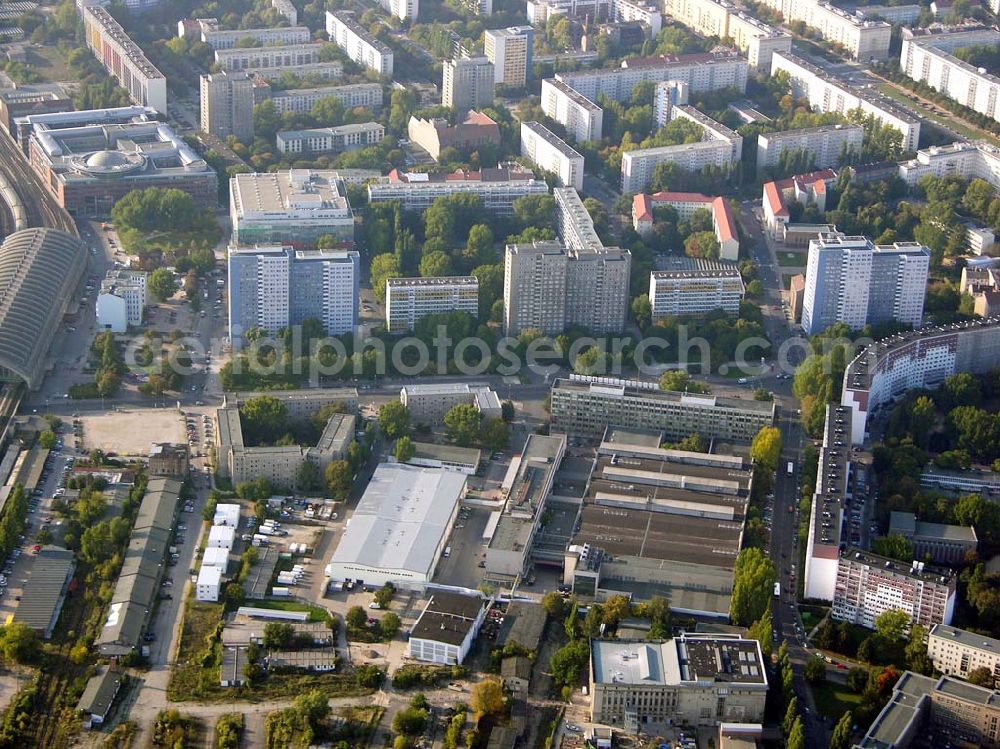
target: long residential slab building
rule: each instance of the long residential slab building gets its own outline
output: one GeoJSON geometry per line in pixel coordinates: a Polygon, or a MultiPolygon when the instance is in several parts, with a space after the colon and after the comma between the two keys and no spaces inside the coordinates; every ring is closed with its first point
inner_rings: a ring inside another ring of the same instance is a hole
{"type": "Polygon", "coordinates": [[[107,10],[99,5],[84,5],[81,9],[87,46],[106,69],[128,93],[134,104],[151,107],[161,114],[167,114],[167,87],[165,77],[148,59],[141,49],[127,34],[121,26],[107,10]]]}
{"type": "Polygon", "coordinates": [[[371,203],[399,200],[404,209],[414,211],[427,210],[437,198],[459,193],[470,193],[480,197],[486,210],[497,215],[513,215],[513,204],[518,198],[531,194],[548,194],[549,188],[543,180],[536,179],[531,172],[506,169],[482,169],[477,172],[457,172],[449,174],[407,173],[394,170],[384,177],[368,183],[368,196],[371,203]]]}
{"type": "Polygon", "coordinates": [[[227,71],[256,70],[263,68],[284,68],[293,73],[297,73],[297,67],[321,62],[320,55],[322,43],[308,43],[274,46],[239,48],[227,48],[215,50],[215,61],[222,69],[227,71]]]}
{"type": "Polygon", "coordinates": [[[346,110],[361,107],[377,112],[383,105],[383,89],[380,83],[361,83],[347,85],[285,90],[272,93],[268,98],[273,104],[278,115],[288,112],[305,113],[310,111],[315,104],[327,98],[338,99],[346,110]]]}
{"type": "Polygon", "coordinates": [[[839,125],[833,125],[776,132],[760,133],[757,140],[757,168],[758,172],[779,166],[784,153],[804,153],[809,155],[812,168],[819,169],[839,166],[843,158],[861,149],[863,137],[863,128],[859,125],[839,125]]]}
{"type": "Polygon", "coordinates": [[[994,28],[953,27],[940,29],[904,29],[900,61],[900,69],[914,80],[922,82],[966,107],[993,120],[1000,121],[1000,78],[983,68],[979,68],[951,54],[959,48],[979,46],[996,48],[1000,43],[1000,31],[994,28]]]}
{"type": "Polygon", "coordinates": [[[551,422],[553,431],[591,437],[600,437],[608,426],[615,425],[626,428],[660,430],[669,440],[681,440],[695,433],[706,439],[734,440],[749,443],[761,428],[772,425],[775,417],[776,407],[775,403],[720,396],[661,391],[655,383],[573,375],[568,379],[555,380],[551,390],[551,422]]]}
{"type": "Polygon", "coordinates": [[[679,22],[706,36],[731,39],[734,45],[747,56],[750,67],[756,70],[769,71],[773,51],[791,51],[792,36],[764,23],[725,0],[666,0],[664,7],[665,12],[679,22]]]}
{"type": "Polygon", "coordinates": [[[825,71],[802,58],[787,52],[775,52],[772,57],[771,75],[783,70],[790,75],[792,95],[796,98],[806,98],[810,106],[821,112],[836,112],[846,116],[851,110],[860,108],[864,114],[871,115],[882,124],[895,128],[902,133],[902,150],[913,151],[917,149],[920,133],[920,120],[903,109],[886,97],[855,86],[825,71]]]}
{"type": "Polygon", "coordinates": [[[326,29],[331,41],[343,50],[354,61],[363,67],[370,69],[383,76],[393,75],[394,57],[392,49],[374,36],[357,21],[353,14],[341,11],[334,12],[326,11],[326,29]]]}
{"type": "Polygon", "coordinates": [[[231,49],[239,46],[241,42],[251,40],[261,46],[288,45],[304,44],[311,40],[311,32],[308,27],[302,26],[243,29],[220,29],[218,20],[213,18],[206,18],[178,22],[179,36],[188,36],[188,28],[199,37],[200,41],[216,49],[231,49]]]}
{"type": "Polygon", "coordinates": [[[649,297],[653,322],[670,317],[705,314],[720,309],[730,316],[737,317],[746,289],[736,264],[703,259],[704,258],[675,258],[669,269],[658,269],[650,272],[649,297]]]}
{"type": "Polygon", "coordinates": [[[915,158],[899,163],[899,176],[908,186],[913,187],[925,176],[946,177],[958,177],[965,180],[982,179],[990,184],[995,188],[1000,189],[1000,148],[985,141],[979,141],[974,143],[958,142],[941,146],[932,146],[917,152],[915,158]]]}
{"type": "Polygon", "coordinates": [[[869,345],[849,363],[844,373],[841,403],[851,409],[851,436],[854,444],[859,445],[864,441],[868,417],[902,397],[908,390],[940,388],[947,376],[960,372],[979,374],[1000,367],[1000,316],[901,333],[869,345]]]}
{"type": "Polygon", "coordinates": [[[522,156],[526,156],[538,167],[555,175],[562,187],[572,187],[578,190],[583,190],[584,166],[584,157],[540,122],[521,122],[520,135],[522,156]]]}

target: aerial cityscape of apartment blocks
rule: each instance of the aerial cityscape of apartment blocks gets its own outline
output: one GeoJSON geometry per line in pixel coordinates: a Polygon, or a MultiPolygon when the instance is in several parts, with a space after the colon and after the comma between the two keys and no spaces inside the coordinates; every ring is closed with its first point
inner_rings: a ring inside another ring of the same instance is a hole
{"type": "Polygon", "coordinates": [[[976,46],[995,47],[1000,43],[1000,32],[996,28],[959,26],[954,28],[928,29],[904,29],[899,68],[912,79],[923,82],[964,106],[991,119],[1000,121],[1000,105],[997,100],[1000,95],[1000,79],[983,68],[978,68],[950,54],[960,48],[976,46]]]}
{"type": "Polygon", "coordinates": [[[786,22],[800,21],[817,32],[826,40],[844,48],[854,59],[867,62],[871,59],[883,60],[888,56],[890,43],[891,25],[885,21],[868,19],[862,16],[854,15],[823,0],[762,0],[763,5],[781,13],[786,22]]]}
{"type": "Polygon", "coordinates": [[[803,330],[811,336],[837,323],[843,323],[856,330],[865,326],[891,320],[917,327],[922,323],[924,295],[930,263],[930,251],[918,243],[909,242],[875,246],[869,238],[830,233],[809,242],[802,320],[803,330]]]}
{"type": "Polygon", "coordinates": [[[757,166],[758,172],[779,166],[782,156],[785,152],[809,154],[812,168],[819,169],[839,166],[843,159],[860,150],[863,137],[863,128],[859,125],[833,125],[819,127],[759,134],[757,141],[757,166]]]}
{"type": "Polygon", "coordinates": [[[735,265],[701,258],[672,258],[669,269],[658,269],[650,273],[649,290],[648,294],[651,305],[651,314],[654,321],[676,316],[704,314],[716,310],[721,310],[734,317],[738,315],[745,288],[741,275],[735,265]]]}
{"type": "Polygon", "coordinates": [[[442,105],[461,111],[473,109],[481,109],[491,105],[493,101],[495,88],[494,65],[485,56],[463,57],[444,61],[442,68],[442,105]]]}
{"type": "Polygon", "coordinates": [[[231,72],[222,71],[214,74],[203,74],[200,78],[200,126],[203,131],[223,140],[231,135],[244,142],[249,142],[253,137],[254,83],[245,71],[231,72]]]}
{"type": "Polygon", "coordinates": [[[399,333],[412,330],[419,321],[428,315],[455,312],[464,312],[476,318],[479,313],[479,283],[476,277],[447,276],[442,277],[398,278],[386,279],[385,319],[388,332],[399,333]]]}
{"type": "Polygon", "coordinates": [[[376,38],[357,22],[353,14],[341,11],[335,12],[326,11],[326,29],[331,41],[339,47],[355,62],[384,76],[392,76],[394,58],[391,48],[376,38]]]}
{"type": "Polygon", "coordinates": [[[899,130],[903,134],[902,147],[904,151],[917,150],[920,133],[920,119],[902,108],[887,97],[870,90],[864,90],[825,71],[804,59],[788,52],[775,52],[772,57],[771,75],[781,70],[787,72],[791,80],[793,97],[807,99],[811,107],[821,112],[836,112],[845,116],[852,110],[860,108],[864,114],[871,115],[879,122],[899,130]]]}
{"type": "Polygon", "coordinates": [[[901,562],[857,549],[849,548],[840,555],[831,613],[831,618],[873,629],[878,616],[890,610],[902,610],[907,616],[909,624],[929,627],[935,624],[950,624],[954,611],[956,588],[956,577],[952,569],[929,566],[922,562],[901,562]]]}
{"type": "Polygon", "coordinates": [[[545,182],[534,178],[531,172],[502,169],[482,169],[478,172],[464,172],[452,174],[404,173],[394,170],[387,176],[369,182],[367,188],[370,203],[398,200],[406,210],[420,211],[428,209],[436,198],[457,193],[470,193],[480,196],[486,211],[499,215],[513,215],[513,204],[519,198],[529,194],[547,194],[549,189],[545,182]]]}
{"type": "Polygon", "coordinates": [[[277,246],[230,247],[228,263],[230,340],[238,339],[256,327],[270,334],[312,318],[319,320],[327,335],[335,336],[353,332],[358,320],[359,280],[359,255],[358,251],[302,250],[277,246]]]}
{"type": "Polygon", "coordinates": [[[629,277],[631,266],[631,252],[617,248],[571,249],[556,241],[536,241],[530,244],[507,245],[504,262],[504,333],[515,337],[527,329],[537,329],[547,334],[554,334],[573,326],[580,326],[596,333],[616,333],[624,329],[629,301],[629,277]]]}
{"type": "Polygon", "coordinates": [[[523,88],[532,74],[534,30],[531,26],[515,26],[496,30],[487,29],[484,33],[484,52],[487,59],[493,66],[495,83],[514,88],[523,88]]]}
{"type": "Polygon", "coordinates": [[[521,153],[538,167],[553,174],[557,177],[559,185],[572,187],[578,190],[583,190],[584,166],[584,157],[578,152],[540,123],[533,122],[522,122],[520,127],[521,153]]]}
{"type": "Polygon", "coordinates": [[[161,114],[167,113],[167,86],[165,77],[148,59],[139,46],[133,42],[118,22],[103,7],[96,5],[83,5],[80,10],[84,25],[86,44],[110,75],[115,77],[135,104],[151,107],[161,114]]]}
{"type": "Polygon", "coordinates": [[[347,198],[345,184],[336,171],[294,170],[262,174],[238,174],[230,179],[230,218],[232,223],[233,243],[241,246],[276,243],[294,247],[314,247],[319,236],[330,235],[344,248],[352,248],[354,239],[354,215],[347,198]]]}
{"type": "Polygon", "coordinates": [[[792,36],[762,22],[725,0],[666,0],[664,6],[665,12],[674,19],[698,32],[707,36],[731,39],[734,45],[747,56],[750,67],[755,70],[769,71],[773,51],[791,51],[792,36]]]}

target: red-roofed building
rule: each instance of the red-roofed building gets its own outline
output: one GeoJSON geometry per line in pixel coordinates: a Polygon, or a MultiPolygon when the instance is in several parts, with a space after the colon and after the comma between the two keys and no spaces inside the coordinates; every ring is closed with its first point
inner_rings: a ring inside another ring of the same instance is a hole
{"type": "Polygon", "coordinates": [[[782,180],[765,183],[763,187],[762,204],[767,231],[772,238],[782,241],[790,218],[786,203],[793,200],[806,205],[813,204],[823,213],[826,209],[826,197],[828,188],[837,178],[837,174],[832,169],[825,169],[816,172],[790,177],[782,180]]]}
{"type": "Polygon", "coordinates": [[[450,147],[462,150],[473,149],[487,144],[500,145],[500,135],[497,123],[481,112],[469,111],[463,121],[451,128],[445,119],[426,120],[411,116],[408,125],[408,136],[411,141],[426,151],[436,161],[443,149],[450,147]]]}
{"type": "Polygon", "coordinates": [[[698,193],[676,192],[659,192],[652,195],[638,194],[633,197],[633,228],[641,235],[647,235],[653,228],[653,211],[656,207],[667,205],[675,209],[682,220],[689,220],[696,210],[703,209],[710,211],[713,221],[713,229],[720,246],[720,260],[738,260],[739,248],[739,239],[734,217],[727,200],[721,197],[711,197],[698,193]]]}

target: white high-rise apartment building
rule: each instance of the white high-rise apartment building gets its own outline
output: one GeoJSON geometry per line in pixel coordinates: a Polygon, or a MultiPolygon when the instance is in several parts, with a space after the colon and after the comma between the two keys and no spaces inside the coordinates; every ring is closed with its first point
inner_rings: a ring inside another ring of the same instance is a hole
{"type": "Polygon", "coordinates": [[[493,64],[484,56],[458,58],[443,62],[442,105],[464,112],[470,110],[478,110],[491,105],[494,98],[495,80],[493,64]]]}
{"type": "Polygon", "coordinates": [[[231,135],[244,143],[252,141],[254,132],[253,121],[254,96],[252,79],[244,72],[229,72],[224,71],[213,74],[204,74],[200,76],[200,129],[222,140],[231,135]]]}
{"type": "Polygon", "coordinates": [[[900,68],[912,79],[923,82],[961,104],[989,118],[1000,121],[1000,78],[980,68],[975,67],[951,54],[955,49],[972,46],[984,46],[997,47],[1000,43],[1000,31],[993,28],[969,28],[958,27],[954,29],[904,29],[900,63],[900,68]]]}
{"type": "Polygon", "coordinates": [[[583,142],[600,139],[603,125],[603,109],[560,80],[555,78],[542,80],[541,95],[541,106],[546,116],[563,125],[569,134],[578,142],[583,142]]]}
{"type": "Polygon", "coordinates": [[[484,32],[484,54],[494,68],[494,79],[496,84],[501,84],[513,88],[523,88],[531,76],[534,32],[533,27],[525,25],[498,29],[489,29],[484,32]]]}
{"type": "Polygon", "coordinates": [[[769,72],[773,51],[791,51],[791,36],[756,19],[725,0],[665,0],[665,12],[678,21],[707,36],[732,39],[735,46],[746,54],[751,68],[769,72]]]}
{"type": "Polygon", "coordinates": [[[151,107],[162,114],[167,114],[167,89],[165,77],[148,59],[139,46],[135,44],[109,12],[99,5],[86,5],[81,8],[87,46],[110,75],[114,76],[135,104],[151,107]]]}
{"type": "Polygon", "coordinates": [[[478,317],[478,297],[479,283],[476,277],[455,277],[394,278],[386,280],[386,322],[389,333],[400,333],[414,329],[416,323],[428,315],[455,312],[466,312],[474,318],[478,317]]]}
{"type": "Polygon", "coordinates": [[[521,155],[527,157],[537,166],[556,175],[561,186],[583,190],[584,164],[584,157],[539,122],[523,122],[520,129],[521,141],[521,155]]]}
{"type": "Polygon", "coordinates": [[[419,12],[419,0],[376,0],[381,7],[393,16],[398,18],[403,21],[416,22],[419,12]]]}
{"type": "Polygon", "coordinates": [[[812,168],[819,169],[838,166],[842,157],[851,151],[859,150],[862,146],[863,128],[859,125],[839,125],[834,125],[759,134],[757,141],[757,168],[759,172],[779,165],[783,153],[790,151],[808,152],[813,159],[812,168]]]}
{"type": "Polygon", "coordinates": [[[272,333],[290,325],[297,325],[310,318],[319,319],[328,335],[334,336],[352,332],[357,323],[359,290],[359,255],[357,251],[300,250],[279,246],[242,248],[229,247],[229,300],[230,340],[238,340],[254,327],[272,333]]]}
{"type": "Polygon", "coordinates": [[[882,124],[895,128],[902,133],[902,147],[905,152],[917,149],[920,133],[920,119],[899,107],[887,98],[862,89],[832,75],[798,56],[785,52],[775,52],[772,57],[771,75],[783,70],[790,75],[792,95],[796,98],[805,98],[813,108],[821,112],[835,112],[845,115],[852,110],[860,108],[866,115],[871,115],[882,124]]]}
{"type": "Polygon", "coordinates": [[[900,610],[907,614],[909,623],[929,627],[935,624],[950,624],[953,615],[956,593],[955,573],[949,569],[925,566],[923,562],[901,562],[849,548],[839,557],[836,583],[830,618],[873,629],[878,616],[890,610],[900,610]]]}
{"type": "Polygon", "coordinates": [[[326,29],[331,41],[343,50],[355,62],[384,76],[391,76],[393,72],[394,58],[392,49],[376,38],[357,22],[353,14],[341,11],[335,12],[326,11],[326,29]]]}
{"type": "Polygon", "coordinates": [[[930,250],[917,243],[908,242],[877,246],[864,236],[848,236],[838,234],[822,234],[809,244],[802,317],[802,329],[811,336],[837,323],[843,323],[856,330],[866,325],[892,320],[918,327],[922,321],[923,306],[930,261],[930,250]]]}
{"type": "Polygon", "coordinates": [[[852,14],[833,5],[825,0],[762,0],[763,4],[782,14],[785,22],[802,21],[807,26],[815,30],[826,40],[841,45],[855,59],[867,62],[870,58],[885,59],[888,55],[892,25],[882,20],[875,20],[852,14]]]}
{"type": "Polygon", "coordinates": [[[572,326],[581,326],[595,333],[618,333],[624,328],[629,297],[630,251],[617,248],[579,250],[567,249],[562,243],[543,241],[530,244],[508,245],[505,254],[504,299],[504,334],[515,336],[527,329],[537,329],[547,334],[557,334],[572,326]]]}

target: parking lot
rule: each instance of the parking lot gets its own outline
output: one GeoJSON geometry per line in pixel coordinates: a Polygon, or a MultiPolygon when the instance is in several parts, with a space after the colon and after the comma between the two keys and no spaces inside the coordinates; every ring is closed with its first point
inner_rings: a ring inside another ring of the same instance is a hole
{"type": "Polygon", "coordinates": [[[98,448],[119,455],[139,455],[146,457],[151,442],[184,442],[184,428],[176,410],[171,408],[155,409],[144,408],[133,410],[125,408],[118,411],[110,411],[102,413],[82,413],[79,419],[83,427],[83,450],[98,448]]]}
{"type": "Polygon", "coordinates": [[[450,549],[449,556],[440,558],[434,577],[434,581],[444,584],[459,586],[474,589],[481,583],[484,571],[485,545],[483,536],[491,511],[485,508],[462,506],[447,545],[450,549]]]}

